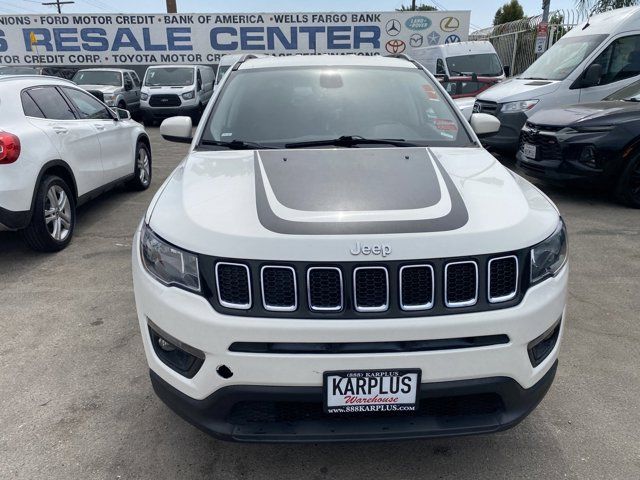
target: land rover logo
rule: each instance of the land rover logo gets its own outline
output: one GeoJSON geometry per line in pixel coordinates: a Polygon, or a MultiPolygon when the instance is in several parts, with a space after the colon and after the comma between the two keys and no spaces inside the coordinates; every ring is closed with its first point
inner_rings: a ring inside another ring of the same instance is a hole
{"type": "Polygon", "coordinates": [[[391,246],[384,244],[372,244],[372,245],[356,242],[356,244],[350,249],[350,253],[355,256],[362,255],[373,255],[385,257],[391,254],[391,246]]]}
{"type": "Polygon", "coordinates": [[[428,29],[432,24],[431,20],[425,16],[413,16],[405,21],[405,26],[412,30],[421,30],[428,29]]]}

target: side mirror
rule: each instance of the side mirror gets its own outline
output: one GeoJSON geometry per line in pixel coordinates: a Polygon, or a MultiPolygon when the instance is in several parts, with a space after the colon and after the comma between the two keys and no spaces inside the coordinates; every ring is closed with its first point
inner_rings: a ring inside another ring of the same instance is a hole
{"type": "Polygon", "coordinates": [[[129,120],[131,119],[131,115],[129,111],[125,109],[117,108],[112,109],[114,110],[119,120],[129,120]]]}
{"type": "Polygon", "coordinates": [[[509,65],[505,65],[503,68],[504,73],[506,77],[509,77],[511,72],[510,67],[509,65]]]}
{"type": "Polygon", "coordinates": [[[591,64],[585,71],[582,77],[582,81],[580,83],[580,88],[586,88],[595,86],[599,84],[601,80],[603,70],[602,65],[598,64],[591,64]]]}
{"type": "Polygon", "coordinates": [[[188,116],[176,116],[165,119],[160,126],[160,135],[166,140],[181,143],[191,143],[192,139],[192,119],[188,116]]]}
{"type": "Polygon", "coordinates": [[[470,120],[470,125],[479,138],[484,138],[492,135],[496,133],[500,130],[501,123],[497,118],[489,114],[477,113],[472,113],[470,120]]]}
{"type": "Polygon", "coordinates": [[[133,89],[133,85],[129,83],[125,83],[125,91],[129,91],[133,89]]]}

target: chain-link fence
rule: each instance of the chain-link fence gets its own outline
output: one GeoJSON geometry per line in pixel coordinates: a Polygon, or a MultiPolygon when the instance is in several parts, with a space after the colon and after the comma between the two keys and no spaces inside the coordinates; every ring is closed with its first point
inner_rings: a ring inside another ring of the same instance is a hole
{"type": "MultiPolygon", "coordinates": [[[[536,59],[535,46],[538,26],[542,20],[542,16],[538,15],[520,20],[499,25],[472,32],[469,38],[471,40],[487,40],[491,42],[496,50],[503,64],[510,67],[511,75],[517,75],[525,71],[536,59]]],[[[547,46],[549,48],[566,33],[572,28],[586,20],[585,13],[573,10],[558,10],[551,13],[549,17],[547,46]]]]}

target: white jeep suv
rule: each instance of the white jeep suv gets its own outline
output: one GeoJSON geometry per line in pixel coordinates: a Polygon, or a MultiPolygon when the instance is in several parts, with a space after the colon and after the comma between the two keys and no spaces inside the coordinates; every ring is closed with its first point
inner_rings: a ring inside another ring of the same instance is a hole
{"type": "Polygon", "coordinates": [[[151,151],[149,139],[141,125],[131,120],[126,110],[113,110],[71,82],[57,78],[41,76],[0,76],[0,230],[22,230],[28,244],[36,250],[52,252],[65,248],[71,240],[76,222],[76,206],[125,181],[132,189],[141,190],[148,188],[151,180],[151,151]]]}
{"type": "Polygon", "coordinates": [[[542,192],[505,168],[480,146],[478,135],[497,131],[497,119],[478,113],[467,124],[434,77],[408,58],[370,58],[355,56],[298,56],[283,58],[243,58],[226,76],[192,140],[189,118],[166,119],[160,130],[167,139],[191,142],[190,152],[159,190],[136,233],[133,251],[133,275],[138,317],[154,390],[166,404],[187,420],[217,437],[241,441],[304,441],[397,439],[493,432],[512,427],[536,407],[549,388],[555,375],[564,322],[568,272],[565,228],[556,208],[542,192]]]}

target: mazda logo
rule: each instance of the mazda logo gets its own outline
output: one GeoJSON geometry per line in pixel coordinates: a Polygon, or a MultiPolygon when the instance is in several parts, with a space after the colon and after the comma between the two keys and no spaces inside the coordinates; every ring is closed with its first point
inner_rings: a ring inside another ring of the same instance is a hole
{"type": "Polygon", "coordinates": [[[417,33],[414,34],[410,36],[409,42],[411,47],[421,47],[424,41],[424,38],[421,34],[417,33]]]}
{"type": "Polygon", "coordinates": [[[386,33],[391,36],[396,36],[400,33],[401,29],[401,24],[398,20],[394,19],[390,19],[386,24],[386,33]]]}
{"type": "Polygon", "coordinates": [[[406,47],[406,45],[404,41],[398,39],[394,39],[388,41],[385,46],[386,50],[391,54],[399,54],[405,51],[406,47]]]}

